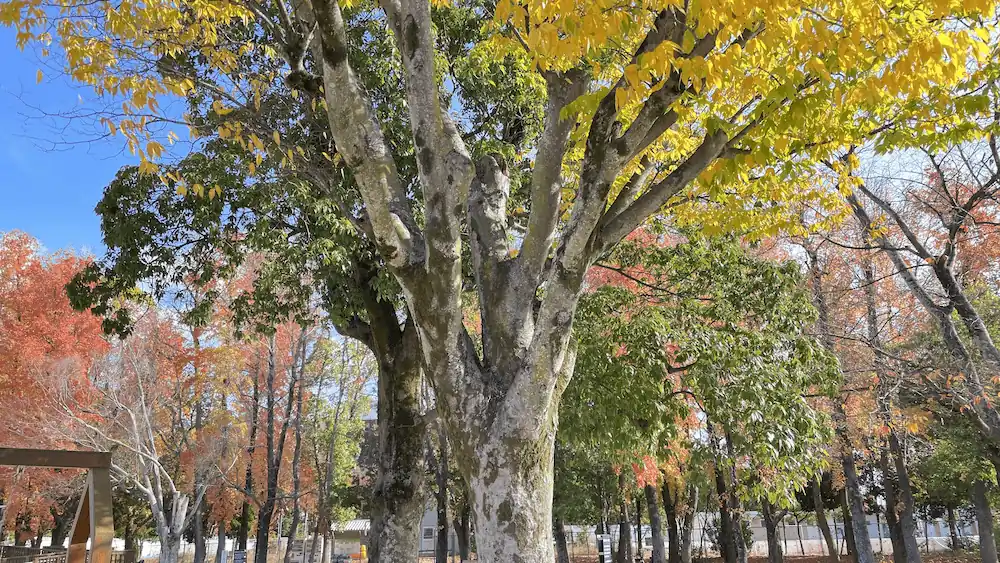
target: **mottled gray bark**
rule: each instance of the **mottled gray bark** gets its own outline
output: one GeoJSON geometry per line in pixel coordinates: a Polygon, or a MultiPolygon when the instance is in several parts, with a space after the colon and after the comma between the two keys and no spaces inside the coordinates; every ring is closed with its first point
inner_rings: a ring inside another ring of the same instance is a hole
{"type": "MultiPolygon", "coordinates": [[[[573,373],[572,322],[588,267],[692,181],[733,143],[722,128],[705,136],[678,167],[650,186],[643,178],[615,199],[610,197],[612,183],[640,153],[677,122],[677,114],[668,110],[688,87],[678,79],[656,92],[624,131],[617,116],[615,87],[603,97],[591,123],[569,223],[560,226],[563,163],[575,119],[564,118],[563,109],[590,87],[583,71],[544,72],[548,97],[529,188],[531,207],[520,249],[512,248],[506,226],[507,165],[499,155],[483,155],[475,164],[447,108],[443,109],[436,74],[430,3],[426,0],[384,0],[380,2],[400,54],[417,168],[416,182],[402,179],[373,108],[347,58],[350,45],[338,0],[313,0],[308,4],[314,17],[330,128],[338,152],[352,172],[363,201],[366,216],[355,225],[373,240],[400,285],[419,334],[422,368],[433,384],[438,412],[445,422],[459,468],[473,495],[478,555],[485,562],[550,563],[553,557],[551,507],[552,451],[560,393],[573,373]],[[481,349],[464,327],[464,272],[474,272],[482,322],[481,349]],[[463,236],[467,235],[473,268],[462,267],[463,236]]],[[[662,11],[635,58],[668,40],[681,45],[686,25],[677,10],[662,11]]],[[[678,57],[702,58],[717,47],[714,33],[700,39],[678,57]]],[[[303,70],[301,60],[287,56],[296,76],[303,70]]]]}
{"type": "Polygon", "coordinates": [[[369,562],[396,563],[416,562],[420,544],[420,524],[424,510],[425,489],[424,478],[425,463],[422,450],[426,425],[420,415],[420,373],[419,348],[413,323],[407,323],[402,331],[396,328],[395,314],[391,308],[383,311],[384,325],[378,329],[386,332],[376,336],[373,347],[379,359],[378,403],[377,408],[379,431],[379,464],[372,502],[372,525],[369,543],[369,562]]]}
{"type": "Polygon", "coordinates": [[[979,534],[980,555],[983,563],[997,563],[998,557],[994,534],[994,522],[991,505],[989,499],[989,486],[984,480],[980,479],[974,482],[972,492],[972,499],[976,515],[979,534]]]}

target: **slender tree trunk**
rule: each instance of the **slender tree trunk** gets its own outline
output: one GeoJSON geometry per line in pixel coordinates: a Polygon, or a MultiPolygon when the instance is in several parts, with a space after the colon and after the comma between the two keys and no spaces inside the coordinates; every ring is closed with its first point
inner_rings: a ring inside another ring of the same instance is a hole
{"type": "Polygon", "coordinates": [[[876,520],[876,525],[879,545],[878,550],[878,554],[882,555],[884,551],[883,546],[883,535],[881,525],[881,520],[880,511],[876,508],[874,513],[876,520]]]}
{"type": "Polygon", "coordinates": [[[951,551],[957,551],[961,549],[961,543],[958,530],[957,520],[954,507],[950,506],[947,509],[947,516],[951,541],[951,551]]]}
{"type": "MultiPolygon", "coordinates": [[[[662,489],[662,495],[667,524],[668,543],[667,544],[669,563],[682,563],[681,552],[680,530],[677,510],[678,500],[672,492],[668,481],[665,477],[662,489]]],[[[656,563],[656,531],[654,525],[654,563],[656,563]]]]}
{"type": "Polygon", "coordinates": [[[691,485],[687,488],[686,501],[684,508],[681,529],[681,541],[680,554],[682,563],[691,563],[692,558],[691,553],[691,544],[693,531],[697,517],[700,498],[700,492],[699,487],[691,485]]]}
{"type": "MultiPolygon", "coordinates": [[[[650,484],[646,484],[644,489],[651,531],[651,539],[652,547],[650,563],[667,563],[662,524],[660,512],[658,504],[656,487],[650,484]]],[[[676,527],[676,515],[673,522],[676,527]]]]}
{"type": "Polygon", "coordinates": [[[778,534],[777,527],[781,515],[777,514],[773,505],[766,498],[762,500],[763,516],[768,547],[768,563],[783,563],[784,559],[782,546],[778,534]]]}
{"type": "Polygon", "coordinates": [[[817,524],[823,536],[829,554],[835,561],[839,561],[839,549],[834,538],[828,521],[826,515],[822,494],[820,480],[814,477],[812,485],[812,496],[817,520],[817,524]]]}
{"type": "Polygon", "coordinates": [[[916,538],[916,524],[914,514],[914,501],[907,470],[904,463],[902,451],[896,432],[890,431],[889,436],[890,455],[894,464],[896,479],[899,486],[899,497],[901,508],[899,515],[900,528],[906,551],[906,563],[920,563],[921,559],[919,548],[916,538]]]}
{"type": "Polygon", "coordinates": [[[259,370],[255,370],[253,376],[251,419],[246,473],[245,477],[244,492],[245,496],[241,508],[240,525],[237,538],[237,546],[239,550],[246,551],[248,547],[248,542],[250,523],[250,500],[253,496],[253,458],[256,449],[260,404],[259,370]]]}
{"type": "Polygon", "coordinates": [[[453,520],[453,527],[455,531],[458,551],[461,561],[465,562],[470,560],[471,520],[471,511],[468,502],[468,492],[466,492],[466,499],[462,504],[456,516],[453,520]]]}
{"type": "Polygon", "coordinates": [[[564,521],[560,518],[556,518],[554,525],[554,534],[556,553],[556,563],[570,563],[570,559],[565,528],[564,521]]]}
{"type": "MultiPolygon", "coordinates": [[[[296,398],[293,455],[292,464],[292,474],[293,484],[292,497],[293,501],[292,512],[292,520],[290,524],[284,557],[284,563],[291,563],[291,544],[295,540],[300,520],[300,504],[301,480],[300,476],[302,435],[302,406],[304,393],[300,391],[296,398]]],[[[303,556],[305,552],[305,546],[303,540],[303,556]]]]}
{"type": "Polygon", "coordinates": [[[207,551],[206,540],[204,532],[204,510],[203,503],[198,503],[195,507],[191,525],[194,537],[194,550],[193,563],[205,563],[207,556],[207,551]]]}
{"type": "Polygon", "coordinates": [[[897,498],[897,487],[896,482],[892,475],[892,470],[887,446],[883,446],[880,455],[880,468],[883,478],[883,487],[886,505],[886,521],[890,534],[890,539],[893,550],[893,563],[906,563],[906,545],[903,539],[903,534],[897,510],[898,503],[897,498]]]}
{"type": "Polygon", "coordinates": [[[720,553],[725,563],[740,563],[736,544],[737,540],[731,505],[729,498],[731,494],[728,487],[725,474],[717,458],[715,465],[715,479],[718,496],[719,512],[719,536],[718,541],[720,548],[720,553]]]}
{"type": "MultiPolygon", "coordinates": [[[[729,473],[730,478],[728,499],[731,507],[733,518],[734,541],[736,545],[737,563],[747,563],[748,557],[748,549],[743,527],[744,522],[742,502],[736,494],[737,478],[735,464],[730,464],[729,473]]],[[[729,458],[733,460],[737,459],[734,450],[733,441],[728,427],[725,434],[726,446],[729,458]]]]}
{"type": "Polygon", "coordinates": [[[801,532],[801,522],[798,518],[796,521],[796,532],[798,541],[800,548],[800,555],[804,557],[806,553],[804,547],[804,543],[801,532]]]}
{"type": "Polygon", "coordinates": [[[215,563],[224,563],[226,548],[226,523],[223,519],[218,522],[218,541],[216,550],[215,563]]]}
{"type": "Polygon", "coordinates": [[[626,496],[626,483],[623,471],[618,476],[619,496],[619,540],[616,561],[619,563],[631,563],[633,557],[632,542],[632,537],[628,502],[626,496]]]}
{"type": "Polygon", "coordinates": [[[854,532],[854,527],[852,515],[846,488],[841,491],[841,504],[842,516],[844,523],[844,533],[847,553],[856,563],[860,563],[858,560],[856,538],[854,532]]]}
{"type": "Polygon", "coordinates": [[[312,540],[311,538],[307,562],[310,563],[315,563],[316,559],[316,552],[319,547],[320,542],[323,518],[322,515],[322,507],[317,515],[317,519],[313,529],[312,540]]]}
{"type": "Polygon", "coordinates": [[[644,540],[642,526],[642,519],[641,498],[638,496],[635,497],[635,509],[634,509],[636,521],[636,535],[635,558],[641,562],[644,561],[644,540]]]}
{"type": "Polygon", "coordinates": [[[845,477],[845,508],[844,512],[845,518],[845,523],[849,522],[851,535],[847,536],[853,540],[853,553],[857,563],[875,563],[875,557],[871,545],[871,540],[864,508],[864,499],[862,495],[853,454],[853,449],[848,449],[849,441],[845,445],[845,450],[841,456],[842,465],[845,477]]]}
{"type": "Polygon", "coordinates": [[[276,429],[276,405],[277,398],[275,393],[276,359],[276,344],[273,334],[270,340],[268,353],[267,396],[268,402],[266,411],[267,423],[267,475],[265,499],[261,506],[256,530],[254,563],[267,563],[267,555],[270,531],[279,490],[279,476],[286,438],[296,400],[295,395],[298,380],[304,372],[306,337],[303,330],[296,345],[295,359],[290,370],[284,417],[280,429],[276,429]]]}
{"type": "Polygon", "coordinates": [[[993,529],[993,518],[992,509],[988,495],[989,485],[983,480],[978,480],[973,484],[972,499],[976,514],[979,537],[980,555],[983,563],[998,563],[998,558],[993,529]]]}

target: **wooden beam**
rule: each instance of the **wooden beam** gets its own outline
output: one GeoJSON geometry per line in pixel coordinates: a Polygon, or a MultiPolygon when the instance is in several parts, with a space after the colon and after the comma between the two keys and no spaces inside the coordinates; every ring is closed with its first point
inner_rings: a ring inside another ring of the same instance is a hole
{"type": "Polygon", "coordinates": [[[17,466],[26,466],[93,469],[94,468],[111,468],[111,454],[107,452],[46,450],[7,448],[0,448],[0,465],[17,466]]]}

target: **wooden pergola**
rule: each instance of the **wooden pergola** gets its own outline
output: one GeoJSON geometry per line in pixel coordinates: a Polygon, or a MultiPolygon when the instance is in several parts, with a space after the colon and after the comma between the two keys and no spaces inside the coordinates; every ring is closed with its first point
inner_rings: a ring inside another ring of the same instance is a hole
{"type": "Polygon", "coordinates": [[[99,452],[0,448],[0,465],[64,468],[79,468],[88,470],[87,484],[76,514],[71,532],[67,554],[67,563],[87,563],[87,540],[91,539],[91,552],[90,563],[111,563],[114,528],[110,475],[111,453],[99,452]]]}

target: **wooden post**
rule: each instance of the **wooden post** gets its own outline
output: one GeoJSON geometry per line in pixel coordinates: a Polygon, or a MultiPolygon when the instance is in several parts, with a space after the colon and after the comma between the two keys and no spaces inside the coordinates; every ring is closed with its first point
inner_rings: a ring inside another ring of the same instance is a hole
{"type": "Polygon", "coordinates": [[[89,469],[87,483],[70,534],[70,540],[67,556],[67,563],[87,563],[87,541],[91,541],[91,556],[88,563],[111,563],[112,545],[114,529],[110,475],[111,454],[107,452],[94,452],[0,448],[0,465],[80,468],[89,469]]]}
{"type": "Polygon", "coordinates": [[[73,525],[70,534],[70,539],[67,554],[67,563],[86,563],[87,555],[87,542],[90,535],[91,510],[90,509],[90,490],[91,488],[89,476],[88,481],[82,494],[81,499],[73,525]]]}
{"type": "Polygon", "coordinates": [[[114,527],[112,507],[112,497],[110,477],[110,472],[108,468],[92,468],[88,477],[88,488],[90,495],[90,506],[91,516],[90,521],[91,551],[90,563],[111,563],[112,541],[114,535],[114,527]]]}

